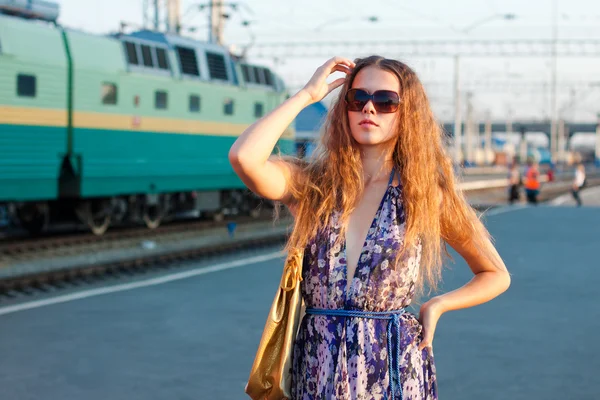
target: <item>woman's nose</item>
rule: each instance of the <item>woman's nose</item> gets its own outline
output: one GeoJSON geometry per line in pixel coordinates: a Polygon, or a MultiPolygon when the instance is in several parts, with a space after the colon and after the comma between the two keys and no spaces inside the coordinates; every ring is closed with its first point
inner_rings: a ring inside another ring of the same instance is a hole
{"type": "Polygon", "coordinates": [[[363,108],[362,112],[368,114],[375,114],[375,110],[376,111],[373,105],[372,100],[369,100],[365,105],[363,108]]]}

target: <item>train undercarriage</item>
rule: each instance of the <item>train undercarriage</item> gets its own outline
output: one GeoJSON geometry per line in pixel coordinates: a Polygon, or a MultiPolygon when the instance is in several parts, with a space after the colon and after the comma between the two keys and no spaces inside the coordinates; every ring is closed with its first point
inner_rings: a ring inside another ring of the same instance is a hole
{"type": "Polygon", "coordinates": [[[201,218],[220,221],[229,216],[250,216],[257,219],[265,207],[271,208],[273,204],[258,197],[248,190],[236,189],[235,190],[182,192],[176,193],[148,194],[82,199],[67,199],[48,201],[26,202],[17,202],[0,204],[0,229],[21,228],[34,235],[47,231],[57,224],[76,223],[84,226],[96,235],[103,235],[111,226],[136,225],[145,226],[149,229],[155,229],[165,222],[177,219],[201,218]]]}

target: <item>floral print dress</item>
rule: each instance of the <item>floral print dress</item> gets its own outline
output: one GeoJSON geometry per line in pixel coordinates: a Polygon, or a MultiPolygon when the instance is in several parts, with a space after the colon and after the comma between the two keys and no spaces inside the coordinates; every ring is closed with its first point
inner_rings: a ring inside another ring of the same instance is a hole
{"type": "MultiPolygon", "coordinates": [[[[401,186],[393,186],[391,179],[367,235],[348,294],[346,275],[345,240],[335,244],[340,232],[339,213],[333,213],[329,224],[318,233],[305,249],[303,267],[302,295],[307,308],[332,309],[345,309],[380,312],[405,308],[410,304],[419,270],[421,248],[418,244],[406,255],[397,269],[392,267],[393,257],[402,247],[405,234],[405,217],[401,201],[401,186]]],[[[292,400],[333,399],[343,400],[358,399],[393,399],[390,382],[387,343],[387,320],[356,317],[306,314],[302,320],[294,347],[292,366],[292,400]]],[[[437,388],[433,355],[430,348],[418,350],[421,338],[421,325],[413,314],[406,312],[400,315],[400,338],[396,339],[400,346],[400,380],[403,400],[437,400],[437,388]]]]}

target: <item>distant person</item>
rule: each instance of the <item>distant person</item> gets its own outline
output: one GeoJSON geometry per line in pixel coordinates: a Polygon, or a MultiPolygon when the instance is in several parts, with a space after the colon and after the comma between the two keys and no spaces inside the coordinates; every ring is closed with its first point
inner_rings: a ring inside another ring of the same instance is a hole
{"type": "Polygon", "coordinates": [[[525,174],[525,190],[528,203],[533,204],[538,204],[538,196],[540,192],[541,183],[540,182],[540,173],[538,163],[534,160],[529,159],[527,163],[528,167],[525,174]]]}
{"type": "Polygon", "coordinates": [[[583,163],[579,162],[577,166],[575,171],[575,175],[572,187],[572,194],[576,202],[578,207],[582,207],[582,202],[580,196],[580,190],[585,186],[586,180],[585,168],[583,163]]]}
{"type": "Polygon", "coordinates": [[[509,172],[509,203],[512,204],[520,199],[520,188],[522,184],[522,180],[518,165],[515,161],[511,166],[509,172]]]}
{"type": "Polygon", "coordinates": [[[554,166],[551,164],[549,167],[547,174],[548,182],[553,182],[555,178],[554,170],[554,166]]]}
{"type": "MultiPolygon", "coordinates": [[[[291,266],[302,267],[301,292],[307,307],[295,338],[288,397],[294,399],[340,399],[437,400],[437,384],[432,347],[435,329],[441,315],[448,311],[470,307],[492,300],[510,286],[510,275],[490,240],[489,233],[456,184],[452,160],[446,153],[443,143],[444,134],[436,122],[425,90],[416,73],[403,62],[376,56],[352,60],[339,57],[332,58],[318,68],[306,86],[244,131],[230,149],[229,160],[242,181],[259,196],[284,203],[294,215],[294,225],[286,247],[287,251],[303,252],[303,261],[291,266]],[[304,160],[272,155],[275,144],[287,127],[305,107],[319,101],[339,86],[339,91],[331,106],[315,156],[304,160]],[[417,294],[434,287],[440,276],[445,243],[468,261],[470,269],[476,276],[469,283],[449,293],[441,293],[421,303],[418,317],[407,309],[417,294]],[[328,79],[335,71],[346,75],[329,83],[328,79]]],[[[250,380],[246,389],[253,399],[266,399],[265,389],[279,384],[263,374],[256,380],[250,380]]],[[[260,363],[261,352],[254,359],[260,363]]]]}

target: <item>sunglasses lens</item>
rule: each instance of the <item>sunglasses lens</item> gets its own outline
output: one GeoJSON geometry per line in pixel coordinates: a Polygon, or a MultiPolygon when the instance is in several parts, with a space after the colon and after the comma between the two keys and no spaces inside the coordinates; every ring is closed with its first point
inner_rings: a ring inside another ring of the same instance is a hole
{"type": "Polygon", "coordinates": [[[399,103],[399,97],[397,93],[392,91],[376,91],[374,94],[374,105],[375,109],[379,112],[386,113],[391,113],[396,111],[398,107],[399,103]]]}
{"type": "Polygon", "coordinates": [[[362,111],[366,104],[371,100],[373,100],[373,105],[377,112],[388,113],[393,113],[398,109],[399,97],[396,92],[384,90],[377,91],[372,95],[361,89],[351,89],[347,92],[346,97],[347,107],[348,111],[362,111]]]}
{"type": "Polygon", "coordinates": [[[370,98],[369,94],[363,90],[357,89],[352,89],[347,92],[346,100],[348,105],[348,111],[361,111],[369,100],[370,98]]]}

